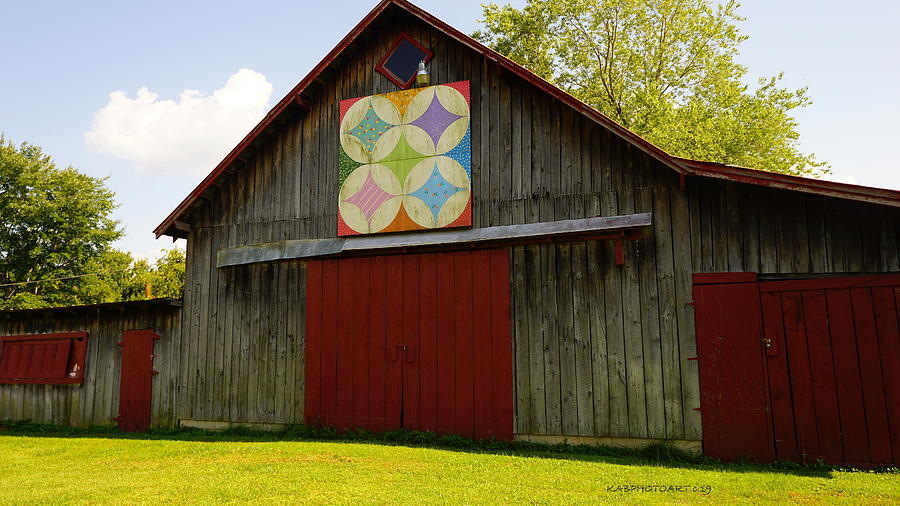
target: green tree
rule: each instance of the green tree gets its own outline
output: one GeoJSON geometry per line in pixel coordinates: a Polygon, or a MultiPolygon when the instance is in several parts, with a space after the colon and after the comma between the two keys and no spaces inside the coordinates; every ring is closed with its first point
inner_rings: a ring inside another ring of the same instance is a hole
{"type": "Polygon", "coordinates": [[[71,167],[60,169],[36,146],[25,143],[17,146],[0,135],[0,308],[38,307],[78,303],[72,277],[88,273],[92,262],[99,258],[122,233],[117,222],[109,217],[115,207],[113,192],[105,187],[105,179],[90,177],[71,167]],[[57,281],[33,282],[52,279],[57,281]]]}
{"type": "Polygon", "coordinates": [[[508,5],[484,4],[483,29],[473,36],[599,110],[612,119],[674,155],[799,175],[818,175],[828,171],[824,163],[799,150],[797,123],[791,112],[811,104],[806,88],[790,90],[780,86],[782,75],[759,79],[755,88],[743,84],[749,70],[735,61],[741,42],[748,38],[737,29],[739,4],[733,0],[715,7],[710,0],[529,0],[521,11],[508,5]]]}
{"type": "Polygon", "coordinates": [[[99,303],[124,301],[145,300],[149,290],[150,298],[159,298],[166,297],[181,298],[183,293],[185,266],[185,251],[175,248],[168,251],[152,264],[145,259],[134,259],[131,254],[117,250],[106,251],[90,264],[89,271],[97,274],[79,279],[75,290],[78,303],[99,303]]]}

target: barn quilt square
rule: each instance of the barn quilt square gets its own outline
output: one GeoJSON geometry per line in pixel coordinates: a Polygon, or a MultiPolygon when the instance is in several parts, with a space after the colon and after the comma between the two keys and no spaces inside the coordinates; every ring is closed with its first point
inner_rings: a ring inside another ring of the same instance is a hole
{"type": "Polygon", "coordinates": [[[338,236],[471,226],[471,137],[469,81],[458,82],[340,101],[340,134],[338,236]]]}

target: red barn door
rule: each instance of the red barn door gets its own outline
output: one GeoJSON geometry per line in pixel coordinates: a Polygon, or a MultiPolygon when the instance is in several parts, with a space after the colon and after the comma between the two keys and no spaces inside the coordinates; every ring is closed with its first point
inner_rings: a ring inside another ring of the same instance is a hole
{"type": "Polygon", "coordinates": [[[354,428],[381,431],[403,428],[483,438],[511,439],[513,427],[512,368],[508,252],[502,249],[445,253],[354,258],[308,262],[307,275],[307,331],[305,417],[308,424],[346,429],[354,428]]]}
{"type": "Polygon", "coordinates": [[[721,459],[786,460],[802,462],[824,461],[829,463],[861,466],[898,464],[900,455],[900,275],[866,276],[763,282],[758,284],[750,273],[696,275],[694,288],[704,447],[705,454],[721,459]]]}
{"type": "Polygon", "coordinates": [[[700,275],[695,276],[694,295],[695,318],[701,394],[701,416],[703,431],[703,450],[706,455],[723,460],[746,459],[770,462],[774,457],[764,359],[761,351],[760,308],[758,286],[753,275],[748,279],[745,272],[734,275],[722,275],[714,281],[718,284],[699,284],[700,275]]]}
{"type": "Polygon", "coordinates": [[[122,348],[122,361],[120,377],[120,385],[119,414],[117,418],[119,428],[124,431],[135,432],[146,432],[149,428],[151,415],[152,379],[156,373],[153,369],[154,342],[160,338],[152,329],[145,330],[127,330],[123,332],[123,340],[119,344],[122,348]]]}

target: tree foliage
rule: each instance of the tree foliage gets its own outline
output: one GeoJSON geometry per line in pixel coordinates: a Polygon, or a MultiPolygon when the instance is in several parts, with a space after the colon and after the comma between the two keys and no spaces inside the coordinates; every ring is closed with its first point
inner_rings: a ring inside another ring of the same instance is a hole
{"type": "Polygon", "coordinates": [[[90,264],[90,271],[98,274],[84,277],[78,284],[77,295],[79,303],[97,303],[141,300],[164,297],[182,298],[185,270],[185,252],[178,248],[169,250],[152,265],[147,259],[134,259],[131,254],[117,250],[108,250],[90,264]]]}
{"type": "Polygon", "coordinates": [[[74,284],[65,279],[51,282],[30,283],[37,280],[65,278],[85,274],[89,267],[122,233],[117,224],[110,216],[115,207],[113,192],[106,188],[104,179],[90,177],[71,167],[59,168],[36,146],[25,143],[17,146],[0,135],[0,286],[0,300],[0,307],[34,307],[63,304],[75,297],[74,284]]]}
{"type": "Polygon", "coordinates": [[[134,259],[131,254],[113,249],[109,246],[123,234],[119,224],[109,216],[115,208],[114,195],[105,185],[105,179],[90,177],[71,167],[60,169],[39,147],[25,143],[17,146],[0,136],[0,309],[33,308],[147,299],[148,287],[152,297],[181,297],[184,281],[185,252],[179,249],[170,250],[153,264],[144,259],[134,259]]]}
{"type": "Polygon", "coordinates": [[[799,175],[816,175],[827,171],[825,164],[799,151],[797,125],[791,111],[810,105],[806,87],[792,91],[781,86],[782,75],[759,79],[755,88],[744,84],[749,69],[736,63],[740,43],[748,38],[739,31],[738,3],[733,0],[715,6],[708,0],[529,0],[523,10],[491,3],[484,5],[483,30],[475,33],[475,37],[674,155],[799,175]]]}

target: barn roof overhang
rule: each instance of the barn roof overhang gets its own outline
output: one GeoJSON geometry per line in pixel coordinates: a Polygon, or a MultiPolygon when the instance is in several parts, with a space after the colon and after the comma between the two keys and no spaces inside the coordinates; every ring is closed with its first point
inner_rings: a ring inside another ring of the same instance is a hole
{"type": "Polygon", "coordinates": [[[8,309],[0,310],[0,318],[7,319],[25,315],[50,314],[82,314],[88,312],[125,311],[130,311],[155,308],[166,308],[171,307],[176,308],[182,306],[182,300],[174,298],[156,298],[156,299],[129,301],[102,303],[81,305],[38,308],[16,309],[8,309]]]}
{"type": "MultiPolygon", "coordinates": [[[[391,254],[411,252],[446,251],[463,249],[508,247],[513,245],[584,240],[614,239],[618,241],[634,238],[639,231],[652,225],[652,216],[648,213],[602,217],[469,229],[391,234],[342,238],[302,240],[288,240],[219,250],[217,254],[217,268],[284,260],[391,254]]],[[[617,261],[621,258],[617,249],[617,261]]]]}
{"type": "Polygon", "coordinates": [[[796,176],[712,162],[693,160],[682,158],[675,158],[688,170],[687,174],[782,189],[891,206],[900,208],[900,192],[891,190],[796,176]]]}
{"type": "MultiPolygon", "coordinates": [[[[267,114],[247,135],[154,230],[156,237],[166,235],[176,238],[187,238],[189,230],[184,218],[210,189],[219,184],[219,178],[230,171],[233,163],[244,158],[244,154],[268,128],[279,124],[279,116],[291,109],[309,110],[309,105],[304,93],[319,79],[326,70],[337,62],[341,54],[358,39],[363,32],[391,6],[404,10],[467,47],[482,54],[489,60],[578,111],[618,135],[663,164],[680,174],[713,177],[766,186],[778,186],[768,183],[766,178],[748,177],[733,170],[708,170],[705,162],[682,159],[671,155],[617,123],[603,114],[499,53],[482,44],[406,0],[383,0],[366,16],[289,92],[267,114]]],[[[829,183],[833,188],[854,187],[845,191],[822,192],[819,179],[797,178],[789,189],[895,206],[900,206],[900,192],[838,183],[829,183]]]]}

